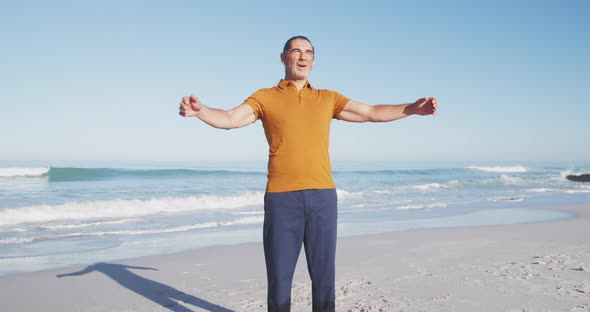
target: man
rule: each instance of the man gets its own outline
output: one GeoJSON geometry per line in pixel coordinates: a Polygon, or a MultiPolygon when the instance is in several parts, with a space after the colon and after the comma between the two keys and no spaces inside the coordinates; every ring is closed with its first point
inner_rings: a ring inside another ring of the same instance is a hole
{"type": "Polygon", "coordinates": [[[387,122],[413,115],[431,115],[437,112],[437,100],[433,97],[422,98],[411,104],[391,105],[369,105],[349,99],[334,91],[314,89],[307,80],[314,63],[314,48],[309,39],[303,36],[296,36],[287,41],[280,56],[285,68],[285,77],[275,87],[258,90],[242,104],[228,111],[211,108],[204,105],[194,95],[183,97],[180,106],[180,115],[187,117],[195,116],[213,127],[224,129],[240,128],[261,119],[269,146],[268,179],[264,203],[265,215],[263,229],[263,240],[268,282],[268,311],[290,311],[292,278],[302,244],[304,245],[308,268],[312,283],[313,311],[335,311],[335,266],[337,203],[335,185],[332,179],[329,155],[329,129],[332,118],[352,122],[387,122]]]}

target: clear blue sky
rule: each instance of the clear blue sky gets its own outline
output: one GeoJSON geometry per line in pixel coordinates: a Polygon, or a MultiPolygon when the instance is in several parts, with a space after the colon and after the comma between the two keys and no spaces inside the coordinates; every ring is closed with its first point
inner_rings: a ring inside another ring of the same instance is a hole
{"type": "Polygon", "coordinates": [[[336,121],[332,125],[331,154],[334,160],[511,162],[516,161],[590,161],[590,108],[588,97],[590,86],[590,28],[587,24],[590,1],[289,1],[174,1],[5,1],[0,4],[0,161],[165,161],[266,160],[267,147],[260,121],[243,129],[224,131],[211,128],[197,120],[178,117],[178,102],[183,95],[193,92],[208,106],[228,109],[238,105],[257,89],[274,85],[284,74],[279,55],[286,38],[301,34],[310,37],[316,49],[316,62],[309,81],[316,87],[335,90],[353,99],[371,104],[411,102],[420,97],[433,95],[439,98],[440,110],[437,117],[414,117],[386,124],[354,124],[336,121]]]}

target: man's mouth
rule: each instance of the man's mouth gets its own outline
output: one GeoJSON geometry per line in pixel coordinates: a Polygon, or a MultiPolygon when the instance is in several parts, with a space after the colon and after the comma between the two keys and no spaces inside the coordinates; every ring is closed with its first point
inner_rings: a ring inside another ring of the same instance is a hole
{"type": "Polygon", "coordinates": [[[301,69],[303,69],[307,67],[307,64],[297,64],[297,67],[301,69]]]}

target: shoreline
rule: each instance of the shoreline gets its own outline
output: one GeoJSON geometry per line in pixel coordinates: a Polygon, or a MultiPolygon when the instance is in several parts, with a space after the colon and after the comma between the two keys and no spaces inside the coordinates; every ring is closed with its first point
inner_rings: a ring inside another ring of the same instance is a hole
{"type": "MultiPolygon", "coordinates": [[[[106,248],[107,252],[102,254],[102,248],[95,250],[101,254],[93,254],[99,258],[92,258],[93,252],[88,253],[84,252],[84,258],[76,258],[67,254],[60,253],[34,256],[27,258],[20,257],[3,259],[5,267],[0,269],[0,277],[44,271],[48,270],[87,265],[98,262],[122,261],[142,258],[176,254],[209,247],[222,246],[230,246],[240,244],[262,244],[261,223],[260,227],[236,229],[229,231],[187,234],[183,237],[179,237],[165,240],[163,246],[169,251],[149,252],[136,246],[116,246],[111,249],[106,248]],[[6,268],[19,262],[28,260],[36,262],[27,269],[20,269],[6,270],[6,268]],[[195,239],[197,243],[191,242],[185,247],[180,247],[180,242],[195,239]],[[208,237],[217,241],[212,243],[206,241],[208,237]],[[165,244],[173,241],[172,245],[165,244]],[[126,251],[127,247],[132,249],[126,251]]],[[[429,218],[422,218],[406,220],[384,219],[380,221],[366,221],[346,222],[339,218],[338,225],[338,240],[350,237],[375,235],[408,231],[449,228],[467,228],[485,226],[547,222],[554,222],[572,217],[571,213],[561,209],[522,207],[504,207],[496,208],[479,209],[470,212],[429,218]]]]}
{"type": "MultiPolygon", "coordinates": [[[[590,243],[586,238],[590,222],[590,205],[544,207],[569,213],[571,217],[559,220],[528,223],[420,229],[339,238],[337,256],[337,311],[409,311],[421,310],[454,311],[590,311],[590,243]]],[[[0,277],[0,297],[6,309],[12,311],[42,310],[69,311],[83,310],[104,311],[122,310],[159,311],[265,311],[266,279],[262,243],[210,246],[172,254],[142,257],[86,266],[77,266],[33,272],[11,274],[0,277]],[[70,275],[86,268],[80,275],[70,275]]],[[[306,270],[305,257],[302,251],[295,274],[293,288],[293,311],[309,311],[311,305],[309,280],[306,270]]]]}

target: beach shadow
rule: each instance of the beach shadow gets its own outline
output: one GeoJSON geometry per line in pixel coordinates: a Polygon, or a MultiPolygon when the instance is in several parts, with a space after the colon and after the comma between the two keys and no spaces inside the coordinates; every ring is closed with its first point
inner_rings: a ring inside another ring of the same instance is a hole
{"type": "Polygon", "coordinates": [[[130,269],[151,270],[159,271],[155,268],[131,266],[119,264],[103,263],[102,262],[91,265],[80,271],[63,274],[58,274],[56,277],[60,278],[72,276],[81,276],[95,271],[103,273],[122,286],[172,311],[179,312],[187,312],[192,310],[178,303],[178,300],[207,311],[216,312],[234,312],[234,311],[196,297],[178,290],[170,286],[154,281],[133,273],[130,269]]]}

